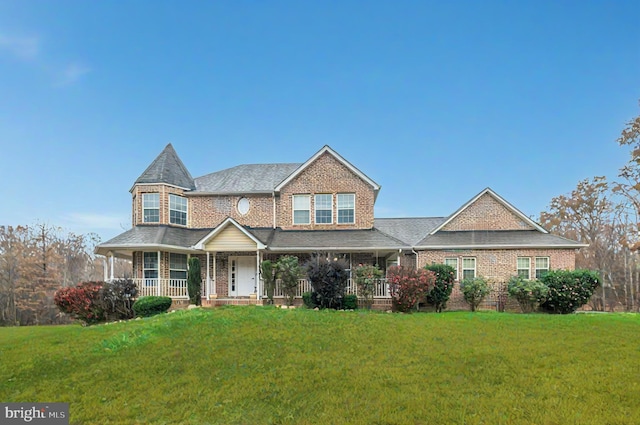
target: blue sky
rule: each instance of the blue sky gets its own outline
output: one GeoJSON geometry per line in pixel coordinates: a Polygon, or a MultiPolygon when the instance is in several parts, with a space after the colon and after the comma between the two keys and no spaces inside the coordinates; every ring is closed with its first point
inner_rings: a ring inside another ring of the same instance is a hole
{"type": "Polygon", "coordinates": [[[104,241],[130,227],[130,188],[135,180],[170,141],[194,177],[244,163],[303,162],[327,143],[382,186],[375,210],[378,217],[447,216],[488,185],[529,216],[537,217],[553,197],[571,191],[581,179],[603,174],[613,179],[627,160],[628,150],[614,143],[625,123],[640,113],[640,1],[213,1],[0,1],[0,213],[0,224],[31,224],[42,221],[76,232],[97,232],[104,241]]]}

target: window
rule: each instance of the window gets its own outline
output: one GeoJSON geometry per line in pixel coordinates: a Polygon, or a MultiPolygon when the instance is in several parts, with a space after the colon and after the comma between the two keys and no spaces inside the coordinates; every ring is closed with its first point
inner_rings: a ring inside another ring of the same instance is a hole
{"type": "Polygon", "coordinates": [[[315,196],[315,224],[331,224],[333,215],[333,196],[330,194],[319,194],[315,196]]]}
{"type": "Polygon", "coordinates": [[[526,279],[530,279],[530,258],[528,257],[518,257],[517,260],[517,275],[522,278],[526,279]]]}
{"type": "Polygon", "coordinates": [[[293,224],[310,224],[310,195],[293,195],[293,224]]]}
{"type": "Polygon", "coordinates": [[[244,198],[239,199],[238,203],[237,204],[237,208],[238,212],[242,215],[246,215],[249,211],[250,207],[250,203],[248,199],[243,197],[244,198]]]}
{"type": "Polygon", "coordinates": [[[171,194],[169,196],[169,203],[170,223],[173,224],[183,225],[187,226],[187,199],[183,197],[171,194]]]}
{"type": "Polygon", "coordinates": [[[145,282],[145,286],[155,286],[155,282],[151,279],[158,279],[158,253],[154,252],[143,252],[143,277],[145,282]]]}
{"type": "Polygon", "coordinates": [[[337,220],[338,224],[351,224],[355,223],[355,194],[337,194],[337,209],[338,213],[337,220]]]}
{"type": "Polygon", "coordinates": [[[178,254],[170,253],[170,279],[187,279],[187,254],[178,254]]]}
{"type": "Polygon", "coordinates": [[[463,279],[468,279],[477,277],[476,276],[476,259],[474,258],[463,258],[462,261],[462,270],[463,274],[462,275],[463,279]]]}
{"type": "Polygon", "coordinates": [[[159,212],[159,193],[146,193],[142,195],[143,203],[143,223],[156,223],[160,221],[159,212]]]}
{"type": "Polygon", "coordinates": [[[454,275],[454,279],[457,280],[458,280],[458,258],[445,258],[444,264],[450,266],[455,269],[454,275]]]}
{"type": "Polygon", "coordinates": [[[535,277],[536,279],[540,279],[545,272],[549,271],[549,257],[536,257],[535,262],[535,277]]]}

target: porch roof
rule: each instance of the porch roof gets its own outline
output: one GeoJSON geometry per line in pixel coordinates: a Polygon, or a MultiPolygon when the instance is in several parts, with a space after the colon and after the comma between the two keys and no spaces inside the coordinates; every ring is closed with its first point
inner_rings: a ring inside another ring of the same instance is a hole
{"type": "Polygon", "coordinates": [[[417,244],[416,249],[485,249],[532,248],[542,248],[559,249],[564,248],[577,249],[588,245],[562,237],[547,233],[543,233],[537,230],[520,230],[486,231],[438,231],[437,233],[428,235],[417,244]]]}
{"type": "Polygon", "coordinates": [[[369,230],[330,230],[316,231],[310,230],[304,231],[275,229],[267,248],[273,251],[285,251],[289,250],[298,251],[329,250],[385,250],[410,249],[409,245],[374,228],[369,230]]]}
{"type": "Polygon", "coordinates": [[[210,232],[212,229],[194,229],[180,228],[163,225],[139,225],[130,229],[106,242],[101,244],[96,247],[96,253],[102,255],[106,255],[109,251],[118,250],[132,251],[138,249],[142,249],[165,248],[172,247],[180,249],[189,249],[210,232]]]}

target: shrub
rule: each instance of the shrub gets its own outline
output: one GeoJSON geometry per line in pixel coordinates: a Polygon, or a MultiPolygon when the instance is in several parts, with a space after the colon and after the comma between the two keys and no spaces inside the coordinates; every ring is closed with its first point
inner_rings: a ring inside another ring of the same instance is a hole
{"type": "Polygon", "coordinates": [[[110,321],[116,320],[129,319],[134,317],[133,304],[137,294],[137,288],[132,279],[117,279],[106,283],[102,283],[102,287],[99,293],[99,298],[98,302],[104,313],[105,320],[110,321]]]}
{"type": "Polygon", "coordinates": [[[190,304],[201,305],[201,298],[202,282],[200,260],[196,257],[191,257],[188,262],[188,267],[187,286],[190,304]]]}
{"type": "Polygon", "coordinates": [[[428,303],[433,305],[437,312],[442,312],[442,310],[446,308],[446,304],[449,299],[452,292],[455,276],[455,270],[453,267],[443,264],[433,264],[425,267],[426,270],[432,271],[435,275],[435,285],[428,293],[426,299],[428,303]]]}
{"type": "Polygon", "coordinates": [[[62,312],[67,314],[87,325],[94,324],[105,320],[105,314],[100,301],[100,291],[104,282],[84,282],[74,287],[67,287],[59,289],[54,296],[54,302],[62,312]]]}
{"type": "Polygon", "coordinates": [[[303,304],[308,308],[310,309],[314,309],[318,306],[317,297],[315,293],[313,292],[307,291],[309,292],[304,292],[302,296],[303,300],[303,304]]]}
{"type": "Polygon", "coordinates": [[[274,301],[275,283],[276,279],[275,275],[276,271],[276,264],[275,264],[269,260],[264,260],[260,265],[260,273],[263,280],[269,305],[270,304],[273,305],[274,301]]]}
{"type": "Polygon", "coordinates": [[[419,300],[425,297],[428,292],[432,289],[435,283],[435,277],[434,273],[425,269],[419,269],[409,268],[402,266],[391,266],[387,273],[387,277],[394,310],[403,312],[407,312],[417,305],[419,300]]]}
{"type": "Polygon", "coordinates": [[[302,277],[302,272],[297,257],[293,256],[282,256],[277,263],[277,276],[281,281],[281,285],[285,298],[285,302],[287,306],[292,306],[298,286],[298,280],[302,277]]]}
{"type": "Polygon", "coordinates": [[[535,311],[540,303],[544,302],[549,291],[548,287],[540,281],[536,280],[527,280],[519,276],[512,276],[509,281],[507,287],[508,294],[516,300],[520,306],[523,312],[528,313],[535,311]]]}
{"type": "Polygon", "coordinates": [[[330,308],[337,309],[342,307],[349,274],[347,270],[348,265],[344,260],[338,259],[333,260],[315,255],[313,255],[309,261],[304,265],[310,282],[317,297],[318,304],[320,308],[330,308]]]}
{"type": "Polygon", "coordinates": [[[146,296],[140,298],[134,303],[133,308],[136,315],[142,317],[147,317],[166,312],[171,307],[172,301],[170,297],[158,296],[146,296]]]}
{"type": "Polygon", "coordinates": [[[358,295],[363,297],[366,308],[370,309],[372,304],[376,286],[383,275],[383,271],[376,265],[364,265],[360,264],[355,270],[356,279],[355,280],[357,287],[358,295]]]}
{"type": "Polygon", "coordinates": [[[486,280],[481,277],[476,277],[474,278],[468,278],[463,280],[460,284],[464,299],[471,307],[471,311],[475,311],[479,305],[490,292],[490,288],[486,280]]]}
{"type": "Polygon", "coordinates": [[[541,282],[547,286],[549,290],[546,300],[540,305],[544,310],[555,313],[565,314],[574,312],[587,303],[595,290],[600,284],[600,280],[599,276],[596,272],[588,270],[577,270],[573,271],[561,270],[551,270],[541,277],[541,282]]]}
{"type": "Polygon", "coordinates": [[[358,305],[358,299],[357,295],[353,294],[349,294],[344,296],[343,301],[343,308],[347,310],[353,310],[357,309],[358,305]]]}

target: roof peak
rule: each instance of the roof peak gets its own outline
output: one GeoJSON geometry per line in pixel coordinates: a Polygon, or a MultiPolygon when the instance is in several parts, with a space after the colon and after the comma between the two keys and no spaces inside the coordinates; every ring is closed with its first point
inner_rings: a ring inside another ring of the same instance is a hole
{"type": "Polygon", "coordinates": [[[177,154],[171,143],[168,143],[163,150],[137,179],[134,184],[149,183],[162,183],[169,184],[190,190],[195,189],[194,181],[191,175],[177,154]]]}

